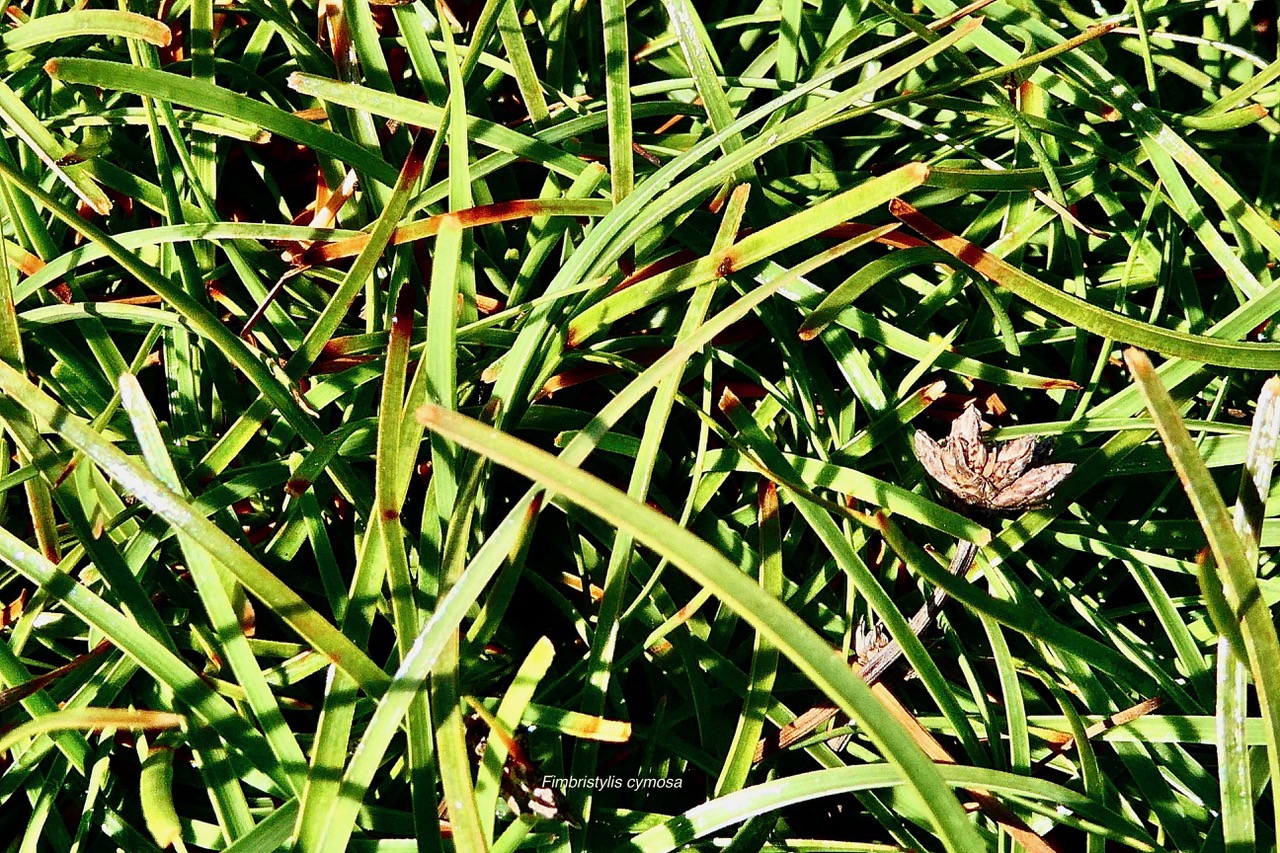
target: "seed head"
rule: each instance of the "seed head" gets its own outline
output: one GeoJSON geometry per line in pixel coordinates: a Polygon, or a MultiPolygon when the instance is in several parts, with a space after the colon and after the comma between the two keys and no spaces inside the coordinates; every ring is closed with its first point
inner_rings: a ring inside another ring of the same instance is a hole
{"type": "Polygon", "coordinates": [[[990,447],[983,441],[982,432],[986,426],[976,408],[970,406],[952,424],[949,436],[938,444],[922,430],[915,431],[914,446],[916,455],[930,477],[962,502],[988,511],[1014,511],[1040,508],[1048,502],[1054,490],[1074,469],[1074,463],[1044,464],[1052,451],[1052,442],[1046,438],[1027,436],[990,447]]]}

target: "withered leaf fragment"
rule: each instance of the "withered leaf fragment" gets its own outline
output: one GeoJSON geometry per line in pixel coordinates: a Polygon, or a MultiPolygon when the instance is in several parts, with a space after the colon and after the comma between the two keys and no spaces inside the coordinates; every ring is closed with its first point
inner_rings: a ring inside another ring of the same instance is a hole
{"type": "Polygon", "coordinates": [[[927,472],[936,482],[962,502],[985,510],[1002,511],[1035,509],[1046,505],[1055,489],[1076,467],[1071,463],[1044,464],[1052,450],[1051,440],[1029,436],[989,447],[982,438],[984,424],[977,409],[970,406],[952,424],[949,436],[938,444],[922,430],[915,431],[914,446],[916,455],[927,472]]]}

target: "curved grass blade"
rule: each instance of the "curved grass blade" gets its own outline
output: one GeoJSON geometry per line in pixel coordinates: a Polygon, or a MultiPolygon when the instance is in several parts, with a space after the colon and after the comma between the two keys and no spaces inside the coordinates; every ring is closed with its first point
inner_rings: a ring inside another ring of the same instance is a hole
{"type": "Polygon", "coordinates": [[[50,76],[66,83],[83,84],[145,96],[202,111],[256,123],[265,130],[307,146],[319,153],[327,154],[353,166],[386,186],[394,185],[396,178],[395,170],[383,160],[353,141],[266,103],[203,81],[167,72],[96,59],[60,57],[48,61],[43,68],[50,76]]]}
{"type": "Polygon", "coordinates": [[[75,730],[88,731],[116,728],[132,730],[151,730],[179,728],[185,724],[186,718],[178,714],[158,711],[103,708],[80,708],[72,710],[61,710],[34,719],[15,727],[0,737],[0,754],[6,753],[16,745],[27,739],[50,732],[75,730]]]}
{"type": "Polygon", "coordinates": [[[418,418],[428,427],[508,468],[532,478],[652,548],[722,600],[785,655],[865,730],[887,758],[909,781],[908,786],[922,798],[943,844],[957,853],[981,849],[983,843],[950,792],[944,792],[938,770],[896,721],[886,721],[878,702],[870,690],[805,622],[749,579],[713,547],[659,513],[626,497],[621,491],[521,441],[460,415],[429,405],[418,410],[418,418]]]}
{"type": "MultiPolygon", "coordinates": [[[[911,784],[898,767],[890,764],[847,767],[813,771],[767,782],[706,803],[655,826],[616,850],[628,853],[671,853],[714,831],[793,804],[845,792],[911,784]]],[[[935,769],[949,787],[1003,792],[1020,798],[1025,805],[1040,803],[1040,813],[1073,826],[1084,823],[1120,843],[1150,853],[1159,849],[1142,827],[1107,809],[1088,796],[1059,785],[1037,779],[989,769],[942,764],[935,769]]],[[[979,842],[969,853],[988,848],[979,842]]]]}
{"type": "MultiPolygon", "coordinates": [[[[438,106],[352,84],[295,71],[289,78],[290,88],[327,102],[364,110],[428,130],[438,131],[446,122],[447,111],[438,106]]],[[[468,137],[477,144],[526,159],[571,178],[580,174],[589,164],[543,141],[520,133],[493,122],[468,116],[466,127],[468,137]]]]}
{"type": "Polygon", "coordinates": [[[145,824],[152,837],[162,849],[166,849],[181,841],[182,828],[180,819],[174,804],[173,785],[173,769],[174,747],[163,743],[154,747],[143,763],[139,778],[139,800],[145,824]]]}
{"type": "Polygon", "coordinates": [[[20,26],[0,32],[0,46],[10,51],[22,50],[64,38],[98,35],[137,39],[158,46],[169,46],[172,36],[170,28],[161,21],[136,13],[107,9],[80,9],[73,11],[44,15],[31,19],[20,26]]]}
{"type": "Polygon", "coordinates": [[[929,220],[907,202],[895,201],[891,207],[893,214],[961,262],[1018,296],[1066,323],[1106,338],[1207,364],[1257,369],[1280,369],[1280,344],[1259,344],[1231,341],[1165,329],[1108,311],[1048,285],[965,239],[951,233],[929,220]]]}

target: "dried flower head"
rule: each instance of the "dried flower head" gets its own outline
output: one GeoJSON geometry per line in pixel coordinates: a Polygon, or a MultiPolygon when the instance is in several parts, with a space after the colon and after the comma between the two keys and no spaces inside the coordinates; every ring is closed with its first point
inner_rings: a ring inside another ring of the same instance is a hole
{"type": "Polygon", "coordinates": [[[855,629],[854,640],[854,653],[859,660],[865,661],[889,645],[892,639],[887,629],[882,622],[876,622],[873,628],[865,619],[859,621],[855,629]]]}
{"type": "Polygon", "coordinates": [[[952,423],[950,435],[939,444],[920,429],[914,435],[914,449],[923,467],[936,482],[961,501],[984,510],[1001,511],[1035,509],[1047,504],[1055,488],[1076,467],[1071,463],[1044,464],[1052,450],[1051,440],[1032,436],[1023,437],[991,447],[984,442],[982,432],[985,426],[977,409],[971,406],[952,423]]]}

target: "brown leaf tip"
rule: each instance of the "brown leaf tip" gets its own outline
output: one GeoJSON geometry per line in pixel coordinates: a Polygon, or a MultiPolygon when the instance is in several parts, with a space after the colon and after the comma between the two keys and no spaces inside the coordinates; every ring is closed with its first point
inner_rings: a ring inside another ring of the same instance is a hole
{"type": "Polygon", "coordinates": [[[904,171],[920,183],[924,183],[928,178],[931,172],[930,167],[926,164],[922,162],[912,162],[903,167],[904,171]]]}
{"type": "Polygon", "coordinates": [[[294,498],[300,497],[312,485],[310,480],[303,478],[292,478],[285,484],[285,490],[288,495],[294,498]]]}
{"type": "Polygon", "coordinates": [[[944,380],[938,380],[922,389],[920,393],[923,401],[930,404],[942,398],[945,393],[946,385],[944,380]]]}
{"type": "Polygon", "coordinates": [[[1131,373],[1137,373],[1146,371],[1151,369],[1152,365],[1149,358],[1143,350],[1135,347],[1129,347],[1124,350],[1123,358],[1131,373]]]}

